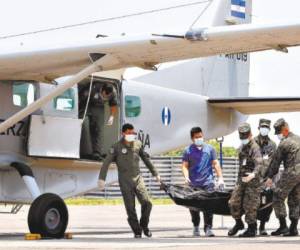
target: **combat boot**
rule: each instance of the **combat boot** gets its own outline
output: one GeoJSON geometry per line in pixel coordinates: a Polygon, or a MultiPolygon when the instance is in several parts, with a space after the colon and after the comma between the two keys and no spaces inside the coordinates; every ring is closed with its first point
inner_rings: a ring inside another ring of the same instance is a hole
{"type": "Polygon", "coordinates": [[[132,221],[128,219],[128,222],[134,234],[134,238],[142,238],[142,229],[139,224],[134,221],[132,221]]]}
{"type": "Polygon", "coordinates": [[[245,230],[241,235],[240,233],[239,237],[255,237],[257,233],[257,224],[255,223],[251,224],[248,224],[248,226],[247,230],[245,230]]]}
{"type": "Polygon", "coordinates": [[[297,227],[298,223],[298,219],[291,219],[291,224],[289,230],[290,231],[282,235],[285,236],[297,236],[299,235],[297,227]]]}
{"type": "Polygon", "coordinates": [[[261,221],[260,224],[259,231],[259,235],[262,236],[267,236],[268,234],[266,230],[265,229],[265,221],[261,221]]]}
{"type": "Polygon", "coordinates": [[[236,235],[238,231],[244,229],[244,224],[241,219],[236,219],[236,223],[233,228],[228,231],[228,236],[232,236],[236,235]]]}
{"type": "Polygon", "coordinates": [[[285,234],[289,232],[289,230],[286,223],[286,219],[284,217],[280,217],[282,218],[279,218],[280,226],[276,231],[271,232],[272,237],[273,236],[277,236],[285,234]]]}

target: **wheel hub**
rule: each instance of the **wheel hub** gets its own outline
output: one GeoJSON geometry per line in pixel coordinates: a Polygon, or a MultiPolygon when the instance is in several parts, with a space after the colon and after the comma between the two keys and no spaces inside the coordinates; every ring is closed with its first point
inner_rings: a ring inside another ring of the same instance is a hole
{"type": "Polygon", "coordinates": [[[52,208],[48,210],[45,217],[45,223],[48,228],[53,230],[54,229],[59,225],[61,218],[59,211],[55,208],[52,208]]]}

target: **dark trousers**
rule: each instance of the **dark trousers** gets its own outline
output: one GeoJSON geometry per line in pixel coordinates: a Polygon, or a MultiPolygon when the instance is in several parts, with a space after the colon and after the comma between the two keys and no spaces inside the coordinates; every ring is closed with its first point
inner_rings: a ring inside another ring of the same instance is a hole
{"type": "Polygon", "coordinates": [[[136,234],[141,234],[142,228],[148,228],[149,220],[152,208],[152,204],[151,202],[146,188],[142,177],[139,177],[136,181],[128,180],[126,181],[119,177],[120,188],[121,190],[125,206],[128,217],[128,222],[132,230],[136,234]],[[135,204],[135,200],[136,196],[141,206],[141,217],[139,222],[138,220],[135,204]]]}
{"type": "MultiPolygon", "coordinates": [[[[213,224],[213,214],[209,212],[203,212],[204,222],[204,230],[205,232],[207,227],[208,227],[212,228],[213,224]]],[[[191,219],[192,217],[192,222],[194,226],[194,227],[198,227],[200,224],[200,211],[191,210],[190,208],[191,219]]]]}

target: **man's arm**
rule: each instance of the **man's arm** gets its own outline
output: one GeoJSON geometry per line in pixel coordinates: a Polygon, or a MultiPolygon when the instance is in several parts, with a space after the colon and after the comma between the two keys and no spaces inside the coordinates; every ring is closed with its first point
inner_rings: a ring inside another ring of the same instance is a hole
{"type": "Polygon", "coordinates": [[[260,177],[259,176],[259,172],[260,174],[263,168],[263,160],[261,152],[259,147],[258,146],[253,149],[252,156],[254,163],[254,169],[252,173],[246,173],[247,175],[246,177],[242,177],[242,181],[246,183],[250,182],[252,179],[260,177]]]}
{"type": "Polygon", "coordinates": [[[272,159],[267,171],[267,176],[270,180],[271,179],[279,172],[280,165],[282,161],[282,157],[283,153],[282,147],[279,146],[276,151],[273,158],[272,159]]]}
{"type": "Polygon", "coordinates": [[[276,144],[272,141],[271,143],[271,147],[272,149],[270,153],[269,154],[269,158],[272,159],[273,159],[274,156],[277,148],[276,144]]]}
{"type": "Polygon", "coordinates": [[[223,180],[222,169],[218,160],[217,159],[212,161],[212,165],[215,171],[218,178],[222,178],[223,180]]]}
{"type": "Polygon", "coordinates": [[[115,162],[115,158],[116,154],[115,149],[113,146],[110,150],[109,154],[106,157],[103,163],[102,167],[100,171],[99,178],[99,180],[105,181],[107,174],[109,166],[114,160],[115,162]]]}
{"type": "Polygon", "coordinates": [[[263,167],[263,158],[259,147],[258,147],[253,150],[253,156],[252,156],[254,160],[254,164],[255,166],[253,172],[255,175],[255,177],[258,177],[259,173],[261,173],[261,171],[263,167]]]}
{"type": "Polygon", "coordinates": [[[152,163],[150,160],[150,158],[148,154],[144,151],[143,146],[140,150],[139,154],[144,163],[154,177],[156,177],[159,182],[160,180],[160,178],[158,172],[156,168],[152,163]]]}
{"type": "Polygon", "coordinates": [[[112,106],[110,108],[110,112],[111,116],[115,116],[115,115],[117,112],[117,105],[112,106]]]}
{"type": "Polygon", "coordinates": [[[218,187],[222,187],[221,186],[224,188],[225,184],[223,179],[222,170],[222,169],[219,162],[217,158],[217,153],[215,149],[215,148],[212,147],[211,155],[212,159],[212,166],[215,171],[216,174],[218,178],[218,184],[217,182],[218,187]]]}
{"type": "Polygon", "coordinates": [[[114,93],[109,100],[110,112],[110,116],[107,122],[107,125],[111,126],[113,124],[115,115],[116,115],[118,108],[117,110],[118,104],[118,103],[115,93],[114,93]]]}
{"type": "Polygon", "coordinates": [[[182,165],[182,169],[183,175],[185,179],[185,182],[189,184],[191,182],[189,178],[189,163],[187,161],[183,161],[182,165]]]}

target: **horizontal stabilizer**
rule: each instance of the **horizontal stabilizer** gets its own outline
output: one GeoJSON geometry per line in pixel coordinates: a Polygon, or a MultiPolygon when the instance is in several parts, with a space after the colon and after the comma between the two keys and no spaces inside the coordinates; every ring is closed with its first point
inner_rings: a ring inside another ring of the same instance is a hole
{"type": "Polygon", "coordinates": [[[240,98],[212,99],[208,99],[208,102],[211,106],[221,108],[231,108],[244,114],[257,114],[268,113],[291,112],[295,112],[300,111],[300,97],[247,97],[245,98],[240,98]]]}

